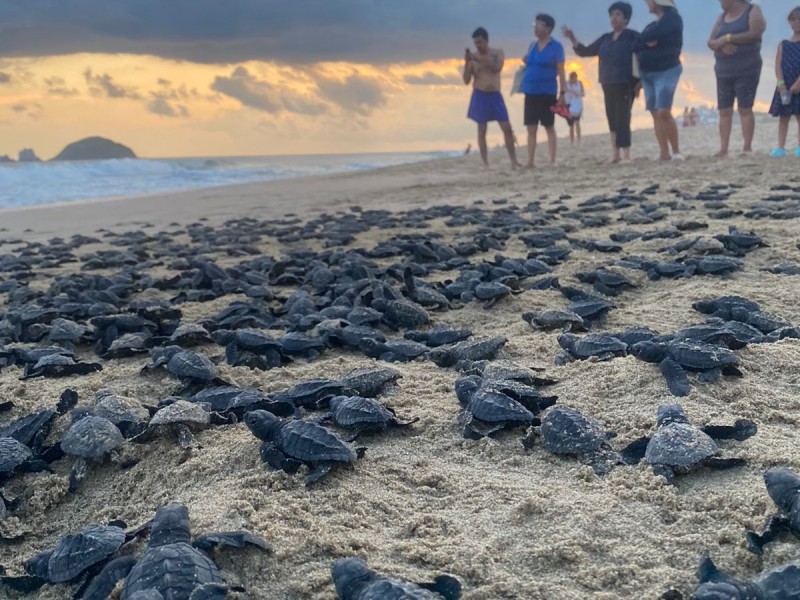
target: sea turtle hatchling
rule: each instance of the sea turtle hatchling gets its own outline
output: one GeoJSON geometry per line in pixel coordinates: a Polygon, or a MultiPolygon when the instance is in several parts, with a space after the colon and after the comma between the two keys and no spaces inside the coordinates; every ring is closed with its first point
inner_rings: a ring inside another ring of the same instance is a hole
{"type": "Polygon", "coordinates": [[[437,366],[445,368],[453,366],[462,361],[493,360],[499,351],[507,342],[507,338],[500,336],[472,339],[450,345],[441,346],[430,351],[428,356],[437,366]]]}
{"type": "Polygon", "coordinates": [[[603,361],[627,355],[628,345],[612,335],[603,333],[585,335],[581,337],[570,333],[563,333],[558,336],[558,342],[563,350],[554,360],[557,365],[566,364],[570,359],[603,361]]]}
{"type": "Polygon", "coordinates": [[[733,426],[710,426],[703,429],[690,424],[682,406],[677,403],[658,406],[656,422],[657,429],[652,438],[643,437],[633,442],[621,452],[624,461],[628,464],[635,464],[643,458],[648,464],[652,465],[654,473],[664,477],[671,483],[676,474],[683,474],[701,466],[705,466],[716,469],[726,469],[744,465],[745,461],[739,458],[727,459],[719,458],[720,451],[713,439],[733,439],[742,441],[757,433],[757,425],[752,421],[741,419],[733,426]]]}
{"type": "Polygon", "coordinates": [[[73,375],[85,375],[102,370],[102,366],[98,363],[92,363],[76,362],[73,357],[60,354],[51,354],[42,357],[32,366],[26,363],[21,380],[25,380],[40,377],[50,378],[65,377],[73,375]]]}
{"type": "Polygon", "coordinates": [[[193,433],[208,428],[211,422],[211,414],[200,404],[191,402],[178,398],[170,398],[171,402],[165,405],[156,412],[150,420],[146,430],[134,438],[135,442],[146,442],[152,440],[161,432],[168,431],[175,437],[182,448],[187,449],[193,447],[193,433]]]}
{"type": "Polygon", "coordinates": [[[749,531],[746,535],[748,549],[757,554],[762,554],[764,545],[776,539],[784,532],[790,532],[800,538],[800,477],[793,471],[787,468],[777,467],[766,470],[764,476],[767,492],[779,509],[779,513],[769,518],[761,534],[749,531]]]}
{"type": "Polygon", "coordinates": [[[529,323],[534,328],[548,331],[558,329],[565,331],[586,331],[587,328],[582,317],[572,311],[555,309],[536,312],[527,312],[522,315],[522,319],[529,323]]]}
{"type": "Polygon", "coordinates": [[[373,398],[383,393],[386,388],[395,384],[403,377],[402,373],[395,369],[387,367],[363,367],[351,370],[339,379],[343,393],[352,394],[364,397],[373,398]]]}
{"type": "Polygon", "coordinates": [[[322,416],[320,421],[329,420],[335,425],[349,431],[353,434],[351,440],[363,433],[383,431],[389,427],[407,427],[420,420],[418,416],[408,420],[399,420],[393,409],[373,399],[356,396],[337,396],[329,400],[330,413],[322,416]]]}
{"type": "Polygon", "coordinates": [[[118,427],[106,418],[96,416],[90,411],[83,409],[75,409],[72,414],[73,422],[62,438],[60,445],[64,453],[76,459],[71,471],[69,489],[73,492],[77,490],[86,473],[88,465],[88,460],[100,460],[124,442],[124,438],[118,427]]]}
{"type": "Polygon", "coordinates": [[[706,557],[702,562],[698,570],[699,583],[691,596],[691,600],[797,600],[800,596],[800,564],[786,564],[772,569],[762,574],[753,581],[747,582],[738,580],[719,570],[710,558],[706,557]]]}
{"type": "Polygon", "coordinates": [[[252,433],[263,442],[260,451],[261,457],[271,468],[293,474],[303,463],[309,467],[310,471],[305,480],[306,485],[312,484],[322,478],[336,465],[351,464],[363,455],[363,450],[355,450],[349,446],[335,433],[316,423],[299,420],[285,420],[262,409],[245,413],[245,423],[252,433]]]}
{"type": "Polygon", "coordinates": [[[461,596],[461,584],[455,577],[447,575],[439,575],[431,583],[415,583],[404,580],[384,577],[368,567],[361,558],[351,557],[336,560],[332,566],[331,573],[338,600],[458,600],[461,596]]]}
{"type": "Polygon", "coordinates": [[[468,439],[480,439],[502,430],[515,427],[531,425],[535,420],[534,414],[519,402],[511,397],[497,390],[483,386],[483,381],[479,376],[471,375],[456,380],[455,385],[456,396],[463,410],[460,414],[458,420],[463,427],[462,436],[468,439]]]}
{"type": "Polygon", "coordinates": [[[538,432],[533,427],[523,441],[523,446],[527,451],[532,448],[537,437],[541,437],[543,447],[549,452],[559,455],[576,456],[591,467],[596,474],[604,475],[617,465],[622,463],[621,458],[608,442],[615,434],[606,431],[598,421],[584,415],[576,409],[564,406],[554,406],[546,412],[542,419],[538,432]]]}

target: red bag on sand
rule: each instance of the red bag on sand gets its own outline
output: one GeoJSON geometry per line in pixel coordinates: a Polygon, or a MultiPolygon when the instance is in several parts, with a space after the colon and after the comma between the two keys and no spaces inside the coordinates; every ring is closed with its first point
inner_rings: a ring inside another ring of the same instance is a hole
{"type": "Polygon", "coordinates": [[[550,111],[566,119],[570,118],[570,112],[568,106],[563,104],[557,103],[550,107],[550,111]]]}

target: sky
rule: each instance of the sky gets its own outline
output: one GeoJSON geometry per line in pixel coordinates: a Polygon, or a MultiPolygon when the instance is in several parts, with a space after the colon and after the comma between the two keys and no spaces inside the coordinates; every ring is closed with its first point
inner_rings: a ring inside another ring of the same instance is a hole
{"type": "MultiPolygon", "coordinates": [[[[226,156],[461,150],[475,137],[474,124],[465,118],[470,92],[461,80],[462,57],[476,26],[488,28],[491,45],[506,50],[503,91],[507,94],[521,58],[533,38],[531,24],[537,12],[550,13],[557,21],[555,37],[563,42],[560,27],[568,24],[586,44],[608,30],[607,2],[596,0],[411,0],[224,0],[0,0],[0,153],[16,157],[21,148],[33,148],[41,158],[51,158],[70,142],[97,134],[130,146],[138,155],[148,157],[226,156]]],[[[676,100],[677,113],[685,106],[709,106],[715,103],[713,58],[705,43],[720,9],[718,0],[676,0],[685,21],[684,74],[676,100]]],[[[757,108],[765,111],[774,91],[774,56],[778,42],[791,34],[786,18],[796,0],[761,0],[769,23],[764,42],[764,64],[757,108]]],[[[606,132],[596,60],[575,58],[567,42],[567,69],[577,71],[586,85],[584,132],[606,132]]],[[[651,19],[644,0],[630,0],[635,12],[630,27],[641,30],[651,19]]],[[[522,134],[522,96],[506,97],[514,130],[522,134]]],[[[633,125],[647,126],[651,118],[637,104],[633,125]]],[[[490,145],[502,140],[496,127],[491,127],[490,145]]]]}

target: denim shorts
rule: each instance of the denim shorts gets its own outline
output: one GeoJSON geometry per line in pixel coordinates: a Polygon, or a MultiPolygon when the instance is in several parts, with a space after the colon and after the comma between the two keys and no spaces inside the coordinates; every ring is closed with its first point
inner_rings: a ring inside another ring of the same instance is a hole
{"type": "Polygon", "coordinates": [[[641,80],[646,99],[646,110],[650,111],[661,110],[671,110],[672,108],[675,93],[683,68],[681,64],[664,71],[652,72],[641,72],[641,80]]]}

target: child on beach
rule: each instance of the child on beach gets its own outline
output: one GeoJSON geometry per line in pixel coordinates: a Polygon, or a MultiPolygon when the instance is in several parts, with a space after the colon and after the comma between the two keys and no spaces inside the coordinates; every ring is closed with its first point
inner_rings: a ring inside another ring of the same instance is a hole
{"type": "Polygon", "coordinates": [[[569,110],[569,117],[566,118],[570,129],[570,141],[574,145],[577,131],[577,142],[580,146],[581,140],[581,128],[580,121],[583,109],[583,98],[585,94],[583,83],[579,80],[577,72],[571,72],[566,85],[564,100],[569,110]]]}
{"type": "Polygon", "coordinates": [[[783,158],[787,156],[785,148],[791,118],[794,114],[798,124],[798,145],[794,151],[794,155],[800,159],[800,5],[790,12],[788,19],[794,35],[788,40],[782,41],[778,48],[776,63],[777,87],[770,110],[771,115],[779,117],[778,138],[778,146],[770,152],[770,157],[783,158]]]}

